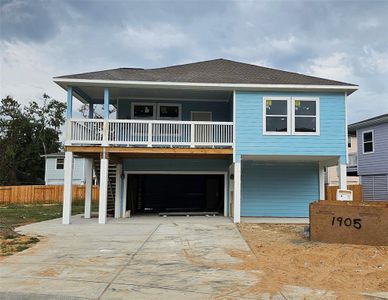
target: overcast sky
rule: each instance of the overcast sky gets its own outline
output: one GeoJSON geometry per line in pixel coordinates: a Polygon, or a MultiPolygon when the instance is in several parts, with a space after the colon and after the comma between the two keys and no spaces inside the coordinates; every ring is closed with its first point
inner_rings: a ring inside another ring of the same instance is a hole
{"type": "Polygon", "coordinates": [[[66,93],[52,82],[52,76],[121,67],[156,67],[217,58],[224,58],[339,80],[360,85],[360,90],[348,98],[348,121],[352,122],[388,112],[388,1],[224,1],[145,1],[31,0],[0,0],[0,16],[1,96],[11,95],[23,103],[40,96],[45,92],[57,99],[65,101],[66,93]]]}

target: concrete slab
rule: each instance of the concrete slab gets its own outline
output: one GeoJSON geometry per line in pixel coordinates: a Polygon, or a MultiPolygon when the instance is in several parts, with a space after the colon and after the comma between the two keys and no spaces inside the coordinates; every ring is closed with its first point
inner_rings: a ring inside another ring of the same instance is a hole
{"type": "MultiPolygon", "coordinates": [[[[257,284],[263,275],[261,271],[244,267],[241,260],[229,253],[233,251],[249,256],[253,254],[235,226],[227,217],[164,217],[153,216],[135,217],[128,219],[108,219],[108,225],[97,225],[97,219],[86,220],[76,215],[71,225],[62,225],[59,219],[32,224],[18,228],[20,233],[41,236],[42,241],[28,250],[0,260],[0,299],[11,299],[193,299],[268,299],[269,295],[257,292],[257,284]]],[[[290,298],[309,297],[328,295],[325,291],[315,291],[300,287],[291,287],[284,291],[290,298]]],[[[284,299],[282,294],[277,294],[272,299],[284,299]]]]}

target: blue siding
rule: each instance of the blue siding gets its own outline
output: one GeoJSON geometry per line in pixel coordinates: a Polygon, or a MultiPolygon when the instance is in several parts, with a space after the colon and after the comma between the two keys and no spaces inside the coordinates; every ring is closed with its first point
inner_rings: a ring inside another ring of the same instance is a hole
{"type": "Polygon", "coordinates": [[[242,186],[241,209],[241,216],[269,216],[292,217],[308,217],[309,213],[309,203],[319,199],[319,187],[318,164],[294,163],[268,163],[248,161],[243,161],[242,166],[242,186]]]}
{"type": "Polygon", "coordinates": [[[182,105],[182,120],[187,121],[191,120],[191,111],[211,111],[212,115],[213,121],[231,121],[231,107],[229,103],[221,101],[217,102],[205,101],[177,101],[173,100],[169,101],[157,101],[125,100],[119,100],[118,119],[130,119],[131,115],[130,111],[131,107],[131,102],[137,102],[160,103],[174,103],[182,105]]]}
{"type": "Polygon", "coordinates": [[[382,174],[380,175],[388,174],[388,123],[362,128],[357,130],[358,156],[358,175],[373,175],[382,174]],[[368,131],[373,129],[374,135],[374,144],[373,142],[374,149],[374,153],[363,153],[363,132],[368,131]]]}
{"type": "Polygon", "coordinates": [[[236,92],[236,154],[238,158],[241,155],[303,155],[326,156],[340,156],[345,164],[346,158],[345,106],[345,99],[344,94],[338,93],[290,93],[280,92],[276,93],[262,92],[236,92]],[[262,121],[263,117],[263,97],[268,96],[304,96],[319,97],[320,101],[320,136],[297,136],[293,135],[281,136],[273,136],[263,135],[262,121]]]}

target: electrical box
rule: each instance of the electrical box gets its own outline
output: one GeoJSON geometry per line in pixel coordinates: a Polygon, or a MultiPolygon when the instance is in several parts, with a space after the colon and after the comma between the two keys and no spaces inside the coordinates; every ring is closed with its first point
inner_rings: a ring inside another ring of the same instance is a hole
{"type": "Polygon", "coordinates": [[[339,201],[353,201],[353,191],[351,190],[347,190],[337,189],[336,196],[336,200],[339,201]]]}

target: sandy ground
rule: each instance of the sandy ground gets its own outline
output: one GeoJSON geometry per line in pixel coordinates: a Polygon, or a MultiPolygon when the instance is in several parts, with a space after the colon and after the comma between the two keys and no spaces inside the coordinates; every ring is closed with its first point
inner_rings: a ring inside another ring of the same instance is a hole
{"type": "Polygon", "coordinates": [[[339,299],[364,299],[360,293],[388,292],[388,246],[374,246],[330,244],[311,242],[303,236],[304,225],[276,224],[254,224],[244,223],[238,226],[241,233],[248,243],[253,252],[255,257],[241,253],[229,253],[243,260],[242,268],[264,270],[264,276],[250,289],[249,293],[255,294],[255,291],[262,293],[276,294],[288,285],[301,286],[334,292],[339,299]]]}

